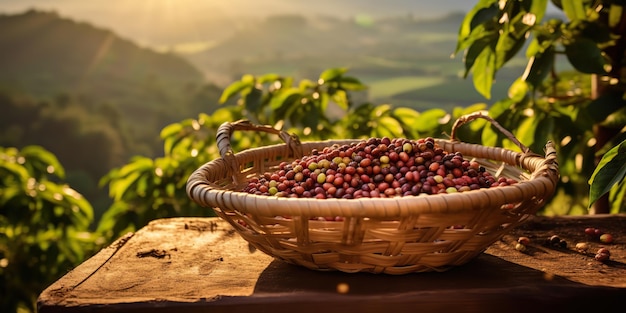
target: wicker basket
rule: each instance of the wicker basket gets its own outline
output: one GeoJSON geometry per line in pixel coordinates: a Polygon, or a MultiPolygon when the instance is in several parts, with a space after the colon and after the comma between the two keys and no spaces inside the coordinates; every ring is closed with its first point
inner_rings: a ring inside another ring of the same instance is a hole
{"type": "Polygon", "coordinates": [[[395,274],[444,270],[466,263],[481,253],[505,233],[531,216],[552,196],[559,178],[555,147],[551,142],[547,142],[545,157],[532,153],[509,132],[488,116],[477,113],[464,116],[457,120],[453,127],[450,140],[435,140],[440,147],[449,152],[461,152],[465,158],[473,158],[494,175],[517,179],[519,183],[508,186],[447,194],[385,198],[338,199],[313,199],[261,196],[242,192],[242,184],[252,177],[276,169],[280,162],[294,160],[314,150],[337,144],[347,144],[361,140],[334,140],[300,143],[298,138],[268,126],[254,125],[246,121],[222,124],[217,134],[217,143],[222,157],[202,165],[188,179],[187,192],[192,200],[202,206],[213,208],[218,216],[229,222],[243,238],[258,249],[276,258],[314,270],[337,270],[345,272],[365,272],[395,274]],[[520,147],[522,152],[461,142],[455,139],[455,132],[460,125],[480,117],[489,121],[520,147]],[[279,135],[286,143],[250,149],[236,153],[231,150],[230,141],[233,130],[263,131],[279,135]],[[310,219],[322,216],[342,216],[342,221],[323,221],[310,219]]]}

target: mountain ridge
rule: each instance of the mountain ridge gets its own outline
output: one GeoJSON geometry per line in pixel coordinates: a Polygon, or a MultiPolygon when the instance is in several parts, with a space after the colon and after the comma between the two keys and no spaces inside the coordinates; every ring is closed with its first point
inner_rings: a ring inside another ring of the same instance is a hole
{"type": "MultiPolygon", "coordinates": [[[[116,80],[118,86],[155,75],[169,83],[188,80],[197,82],[202,80],[200,72],[185,60],[176,55],[160,53],[147,48],[141,47],[109,30],[99,28],[90,24],[60,17],[57,13],[33,10],[29,10],[23,13],[14,15],[0,15],[0,27],[3,31],[0,35],[0,67],[4,69],[0,73],[0,82],[13,83],[16,88],[24,85],[25,80],[33,79],[33,72],[38,77],[40,85],[79,88],[83,91],[99,94],[90,85],[103,80],[107,81],[116,80]]],[[[47,93],[43,90],[34,94],[47,93]]]]}

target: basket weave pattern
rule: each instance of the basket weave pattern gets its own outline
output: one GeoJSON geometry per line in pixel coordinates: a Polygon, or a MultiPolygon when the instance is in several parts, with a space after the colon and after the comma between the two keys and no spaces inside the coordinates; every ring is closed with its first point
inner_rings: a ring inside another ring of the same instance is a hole
{"type": "Polygon", "coordinates": [[[360,140],[335,140],[300,143],[296,138],[275,130],[261,129],[279,134],[286,143],[250,149],[234,154],[229,145],[231,132],[236,129],[255,130],[259,127],[245,123],[225,123],[218,133],[218,143],[222,156],[198,168],[188,179],[187,191],[192,200],[205,207],[213,208],[218,216],[229,222],[243,238],[258,249],[281,260],[316,270],[337,270],[345,272],[361,272],[403,274],[414,272],[441,271],[466,263],[478,255],[510,229],[518,225],[537,212],[553,194],[558,178],[558,168],[555,150],[551,143],[546,144],[546,157],[531,153],[521,144],[522,153],[504,149],[460,142],[456,140],[436,140],[437,144],[446,151],[461,152],[466,159],[474,159],[496,176],[503,176],[516,179],[519,183],[509,186],[476,190],[457,193],[388,198],[332,199],[285,198],[254,195],[242,192],[242,186],[249,178],[277,169],[280,162],[293,160],[307,154],[314,149],[321,149],[336,144],[349,144],[360,140]],[[339,221],[318,220],[314,217],[342,217],[339,221]]]}

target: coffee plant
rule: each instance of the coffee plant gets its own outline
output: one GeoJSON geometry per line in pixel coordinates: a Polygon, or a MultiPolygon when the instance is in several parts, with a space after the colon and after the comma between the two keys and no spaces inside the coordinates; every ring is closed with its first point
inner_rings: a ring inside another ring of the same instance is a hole
{"type": "MultiPolygon", "coordinates": [[[[554,209],[553,214],[585,214],[593,203],[592,213],[624,212],[625,176],[623,142],[626,138],[626,87],[624,77],[626,42],[626,8],[621,1],[587,1],[553,0],[553,4],[563,12],[563,17],[545,18],[549,0],[518,0],[512,1],[480,0],[466,16],[459,30],[456,52],[464,51],[465,76],[471,75],[476,89],[488,99],[497,72],[524,48],[528,62],[524,73],[510,86],[507,98],[498,100],[489,108],[489,115],[513,132],[534,151],[541,151],[541,147],[549,140],[557,142],[561,179],[557,197],[560,203],[571,203],[554,209]],[[574,70],[558,68],[562,63],[568,63],[574,70]]],[[[511,146],[499,133],[486,127],[482,132],[481,142],[486,145],[511,146]]]]}
{"type": "MultiPolygon", "coordinates": [[[[185,183],[191,172],[210,160],[220,157],[215,140],[217,128],[223,123],[246,119],[258,124],[269,125],[297,135],[301,140],[344,139],[445,137],[458,117],[471,112],[484,110],[535,152],[540,153],[548,139],[557,143],[561,180],[556,197],[545,209],[546,214],[585,214],[593,203],[595,213],[624,212],[626,161],[626,91],[623,77],[626,45],[626,9],[621,2],[608,0],[552,1],[563,13],[563,17],[549,18],[546,14],[548,0],[479,0],[460,26],[456,53],[464,52],[465,77],[471,77],[477,90],[489,100],[497,72],[524,49],[528,62],[526,69],[510,87],[507,98],[446,111],[434,109],[418,112],[411,108],[357,101],[368,88],[344,68],[330,68],[313,80],[277,75],[245,75],[222,91],[219,109],[166,126],[160,133],[164,146],[163,156],[154,159],[138,156],[122,167],[114,169],[102,178],[100,186],[108,189],[113,203],[100,219],[95,232],[88,229],[93,221],[93,211],[88,201],[64,183],[64,170],[54,156],[40,147],[0,148],[0,311],[34,310],[34,301],[43,288],[107,243],[129,231],[134,231],[156,218],[179,216],[214,216],[212,211],[198,206],[186,196],[185,183]],[[563,59],[574,69],[559,69],[563,59]]],[[[464,141],[514,149],[518,148],[482,120],[461,127],[458,138],[464,141]]],[[[230,141],[235,151],[277,143],[281,140],[265,133],[233,133],[230,141]]],[[[380,180],[377,193],[405,193],[399,177],[384,174],[369,179],[380,180]]],[[[338,192],[339,182],[324,175],[323,196],[345,196],[347,188],[338,192]]],[[[433,174],[428,186],[455,188],[445,183],[433,174]]],[[[470,176],[468,167],[460,166],[461,176],[470,176]]],[[[352,197],[363,196],[364,191],[353,190],[352,197]]],[[[346,173],[342,173],[341,187],[345,187],[346,173]]],[[[463,186],[458,180],[461,192],[473,186],[463,186]]]]}
{"type": "Polygon", "coordinates": [[[65,175],[64,169],[53,154],[38,146],[28,146],[19,150],[15,148],[0,148],[0,295],[0,312],[13,312],[22,309],[33,311],[37,294],[59,277],[91,255],[96,249],[97,236],[90,232],[89,227],[93,220],[93,210],[89,202],[78,193],[63,182],[65,175]]]}
{"type": "MultiPolygon", "coordinates": [[[[270,125],[297,135],[302,140],[320,140],[332,138],[404,137],[413,138],[441,136],[450,130],[455,119],[462,115],[487,108],[483,104],[462,108],[456,108],[451,114],[439,109],[418,112],[410,108],[392,106],[387,104],[377,105],[367,103],[355,104],[351,95],[367,89],[358,79],[347,75],[346,68],[332,68],[322,72],[316,81],[304,79],[296,83],[292,77],[270,74],[257,76],[246,75],[225,88],[220,100],[223,106],[210,114],[200,114],[196,119],[188,119],[165,127],[160,133],[164,144],[164,156],[156,159],[137,157],[128,164],[112,171],[102,179],[101,184],[108,187],[114,203],[101,219],[98,228],[107,238],[112,239],[146,224],[153,219],[174,216],[214,216],[213,212],[196,204],[187,197],[185,190],[186,180],[194,170],[210,160],[220,157],[215,138],[217,128],[223,123],[246,119],[258,124],[270,125]]],[[[236,151],[281,142],[279,137],[260,132],[233,133],[231,146],[236,151]]],[[[480,127],[481,123],[477,121],[473,128],[480,127]]]]}

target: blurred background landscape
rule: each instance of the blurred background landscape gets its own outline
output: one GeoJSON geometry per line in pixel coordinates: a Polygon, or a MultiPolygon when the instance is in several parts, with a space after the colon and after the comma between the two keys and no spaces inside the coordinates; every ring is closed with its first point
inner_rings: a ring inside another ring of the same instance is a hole
{"type": "Polygon", "coordinates": [[[491,100],[485,99],[474,90],[471,80],[463,78],[462,55],[453,56],[459,27],[465,15],[475,3],[460,0],[424,1],[397,0],[384,2],[348,0],[344,1],[319,0],[313,4],[303,1],[275,0],[261,2],[240,0],[226,1],[161,0],[147,1],[123,0],[78,0],[40,1],[0,0],[0,146],[41,145],[56,155],[67,170],[67,182],[93,203],[97,219],[110,203],[108,196],[98,185],[98,180],[111,169],[125,164],[135,155],[154,157],[161,155],[163,147],[159,137],[160,130],[168,124],[215,110],[222,90],[243,75],[273,73],[315,79],[324,68],[347,67],[350,75],[357,77],[370,88],[359,96],[364,101],[423,110],[431,108],[449,109],[504,98],[511,82],[523,72],[526,61],[523,55],[498,73],[491,100]]]}
{"type": "MultiPolygon", "coordinates": [[[[560,182],[553,199],[537,214],[558,215],[624,213],[626,191],[623,148],[626,144],[626,91],[623,82],[626,12],[618,1],[570,1],[563,7],[561,1],[369,0],[316,1],[278,0],[253,1],[249,0],[0,0],[0,296],[0,312],[35,312],[37,295],[49,284],[120,236],[138,229],[156,219],[178,216],[213,216],[214,212],[192,201],[185,191],[188,176],[202,164],[220,156],[215,133],[221,123],[246,118],[258,124],[270,124],[309,139],[377,137],[445,137],[457,117],[483,109],[536,153],[549,141],[558,143],[560,182]]],[[[493,146],[520,148],[482,121],[467,127],[461,140],[493,146]]],[[[279,142],[264,132],[232,134],[233,151],[279,142]]]]}

